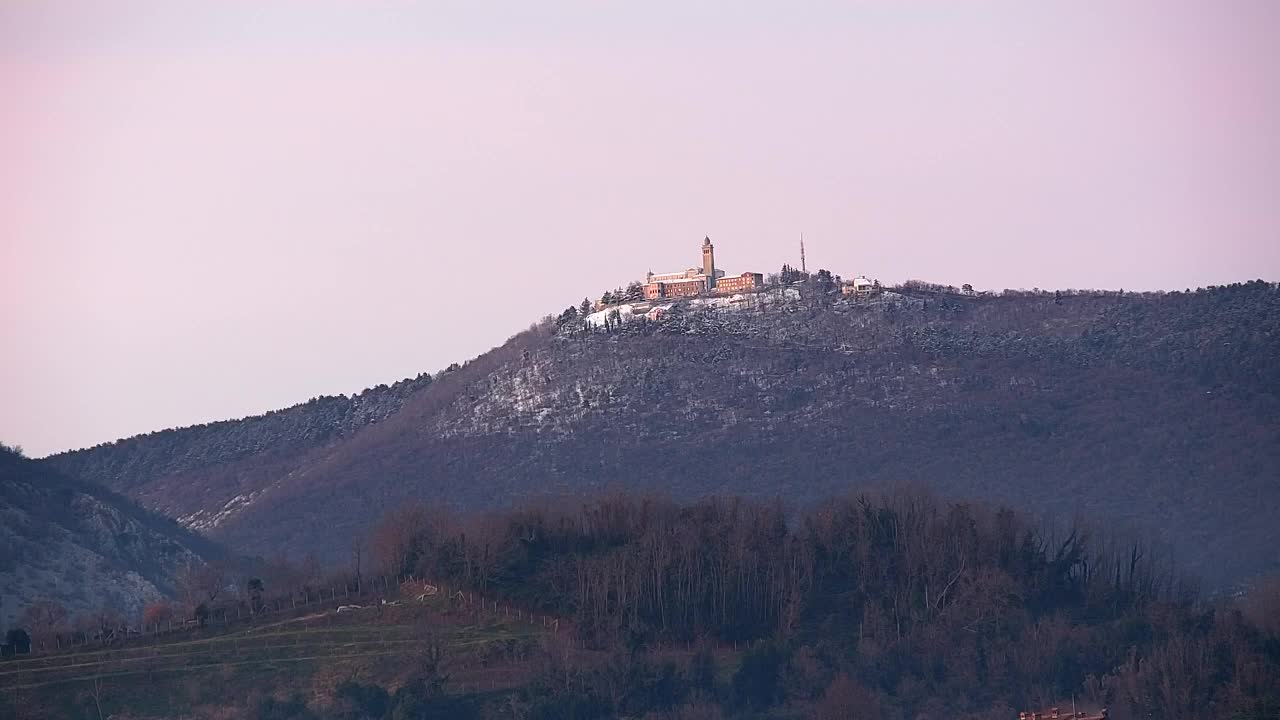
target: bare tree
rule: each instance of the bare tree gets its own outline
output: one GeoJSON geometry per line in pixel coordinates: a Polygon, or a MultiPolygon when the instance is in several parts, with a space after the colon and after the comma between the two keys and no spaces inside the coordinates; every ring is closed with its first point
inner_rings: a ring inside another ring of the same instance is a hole
{"type": "Polygon", "coordinates": [[[99,677],[94,677],[88,684],[88,693],[94,704],[99,720],[103,720],[104,717],[102,709],[103,685],[103,680],[99,677]]]}
{"type": "Polygon", "coordinates": [[[34,602],[25,609],[21,617],[21,623],[29,632],[35,641],[42,644],[48,644],[54,636],[66,630],[68,625],[69,615],[65,607],[55,601],[48,599],[41,599],[34,602]]]}
{"type": "Polygon", "coordinates": [[[213,603],[227,587],[229,583],[226,565],[221,560],[205,563],[188,565],[178,578],[177,583],[184,600],[188,607],[213,603]]]}
{"type": "Polygon", "coordinates": [[[422,505],[410,505],[386,515],[375,529],[372,538],[373,552],[380,566],[389,574],[399,576],[414,572],[419,558],[430,539],[432,524],[428,511],[422,505]]]}
{"type": "Polygon", "coordinates": [[[364,539],[357,535],[352,537],[351,548],[351,555],[356,584],[356,589],[358,593],[363,586],[362,581],[362,564],[366,550],[366,543],[364,539]]]}
{"type": "Polygon", "coordinates": [[[148,604],[144,609],[142,619],[143,626],[158,626],[171,620],[173,616],[173,610],[169,603],[164,601],[159,601],[148,604]]]}

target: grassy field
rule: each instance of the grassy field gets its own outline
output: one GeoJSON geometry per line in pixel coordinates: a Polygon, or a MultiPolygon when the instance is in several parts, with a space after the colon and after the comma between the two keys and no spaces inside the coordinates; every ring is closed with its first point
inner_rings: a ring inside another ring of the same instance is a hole
{"type": "Polygon", "coordinates": [[[88,648],[74,652],[17,659],[0,663],[0,694],[10,706],[0,705],[0,717],[96,717],[97,709],[127,710],[140,716],[175,714],[253,694],[270,694],[284,688],[305,689],[311,697],[321,697],[345,678],[393,686],[412,675],[433,652],[442,655],[447,676],[446,691],[455,694],[487,693],[518,685],[531,672],[525,657],[552,630],[537,623],[514,620],[499,613],[455,607],[441,598],[422,603],[374,607],[342,613],[327,610],[257,626],[237,626],[222,632],[186,633],[145,646],[88,648]]]}

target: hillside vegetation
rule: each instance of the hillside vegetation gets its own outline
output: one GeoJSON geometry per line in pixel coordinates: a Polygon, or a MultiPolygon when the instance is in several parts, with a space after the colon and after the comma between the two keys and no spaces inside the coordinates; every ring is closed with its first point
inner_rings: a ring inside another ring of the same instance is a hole
{"type": "Polygon", "coordinates": [[[0,585],[4,596],[0,627],[12,627],[20,614],[37,604],[58,609],[59,617],[46,617],[49,622],[62,622],[65,613],[82,615],[105,608],[137,615],[145,603],[173,595],[178,577],[189,567],[223,555],[215,544],[168,519],[147,511],[111,491],[63,475],[7,449],[0,449],[0,585]]]}
{"type": "MultiPolygon", "coordinates": [[[[1089,525],[1047,529],[1009,509],[940,499],[919,491],[830,499],[813,512],[790,516],[776,503],[719,497],[691,503],[617,495],[570,509],[533,507],[459,520],[419,504],[404,505],[379,522],[369,540],[376,571],[432,578],[450,589],[430,595],[402,593],[402,603],[333,611],[349,594],[330,595],[328,611],[282,608],[225,625],[179,631],[159,644],[118,642],[83,652],[0,662],[0,717],[88,717],[295,720],[462,718],[529,720],[640,718],[647,720],[787,719],[874,720],[1016,718],[1020,709],[1108,708],[1114,720],[1270,720],[1280,709],[1280,587],[1259,586],[1245,598],[1204,602],[1140,545],[1122,542],[1089,525]]],[[[285,578],[265,576],[267,587],[285,588],[285,578]]]]}
{"type": "Polygon", "coordinates": [[[398,412],[409,397],[432,382],[429,374],[387,385],[380,385],[353,396],[323,396],[289,408],[247,418],[155,432],[53,457],[49,463],[70,475],[100,483],[135,497],[148,506],[182,519],[185,524],[203,530],[211,529],[240,505],[251,500],[255,492],[299,468],[315,450],[331,445],[398,412]]]}
{"type": "MultiPolygon", "coordinates": [[[[1256,282],[1184,293],[1012,293],[984,298],[909,286],[868,301],[848,301],[813,284],[773,290],[737,307],[674,306],[664,318],[583,329],[578,321],[547,322],[455,370],[402,389],[376,424],[361,423],[283,443],[261,418],[161,433],[49,458],[49,464],[127,493],[147,506],[206,529],[241,551],[263,555],[316,553],[330,561],[345,561],[350,545],[385,508],[414,497],[457,511],[501,507],[524,498],[580,497],[618,488],[691,499],[714,493],[781,499],[798,510],[825,497],[904,482],[931,486],[941,495],[1004,502],[1064,520],[1081,515],[1152,539],[1213,589],[1279,568],[1280,455],[1280,294],[1274,284],[1256,282]]],[[[329,428],[317,404],[284,411],[302,425],[329,428]]]]}
{"type": "Polygon", "coordinates": [[[1019,709],[1059,706],[1109,707],[1114,718],[1269,718],[1280,710],[1280,595],[1274,585],[1257,588],[1244,603],[1201,603],[1171,570],[1137,544],[1120,542],[1085,524],[1057,530],[1039,528],[1011,509],[945,501],[917,492],[829,500],[818,510],[790,520],[778,504],[711,497],[692,504],[618,496],[569,510],[527,509],[490,516],[459,526],[411,506],[391,514],[374,535],[383,562],[557,614],[570,622],[586,654],[562,653],[493,717],[550,718],[662,717],[1015,718],[1019,709]],[[662,659],[671,646],[701,649],[681,664],[662,659]],[[737,648],[724,674],[716,649],[737,648]]]}

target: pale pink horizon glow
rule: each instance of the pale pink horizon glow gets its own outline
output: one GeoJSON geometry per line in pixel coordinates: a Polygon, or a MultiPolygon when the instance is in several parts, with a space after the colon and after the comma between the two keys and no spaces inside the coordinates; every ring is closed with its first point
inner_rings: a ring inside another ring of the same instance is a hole
{"type": "Polygon", "coordinates": [[[644,274],[694,265],[702,235],[710,235],[725,269],[771,272],[796,258],[803,231],[811,266],[893,282],[913,278],[981,287],[1176,289],[1280,276],[1280,5],[1272,2],[1050,2],[751,4],[472,3],[8,0],[0,11],[0,437],[37,455],[171,426],[242,416],[437,369],[480,353],[543,316],[644,274]]]}

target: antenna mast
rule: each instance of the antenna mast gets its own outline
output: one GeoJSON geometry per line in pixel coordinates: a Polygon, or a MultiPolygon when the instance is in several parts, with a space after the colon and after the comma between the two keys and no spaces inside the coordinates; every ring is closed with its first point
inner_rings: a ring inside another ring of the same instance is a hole
{"type": "Polygon", "coordinates": [[[802,232],[800,242],[800,252],[801,266],[802,273],[807,273],[804,243],[803,234],[802,232]]]}

